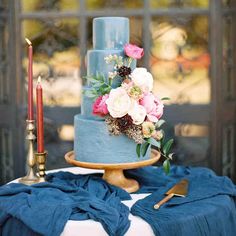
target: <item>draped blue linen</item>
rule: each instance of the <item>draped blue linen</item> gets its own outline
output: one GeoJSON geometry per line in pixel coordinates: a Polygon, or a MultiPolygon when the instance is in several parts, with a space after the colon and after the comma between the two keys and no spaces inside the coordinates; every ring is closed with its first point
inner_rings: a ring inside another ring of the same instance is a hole
{"type": "MultiPolygon", "coordinates": [[[[27,186],[20,184],[10,184],[0,188],[0,236],[22,235],[27,236],[34,236],[45,235],[56,236],[61,234],[66,223],[69,219],[74,220],[81,220],[92,219],[101,223],[108,234],[116,236],[123,235],[126,233],[130,225],[128,218],[129,210],[121,201],[130,199],[130,195],[123,190],[114,186],[108,184],[102,180],[100,175],[76,175],[66,172],[57,172],[48,176],[48,182],[31,186],[27,186]]],[[[197,236],[205,235],[210,236],[230,236],[236,235],[236,206],[235,202],[236,190],[235,186],[229,178],[216,176],[213,171],[206,168],[173,166],[169,175],[165,175],[162,168],[152,167],[146,167],[138,169],[125,171],[125,175],[139,181],[140,185],[140,190],[136,193],[152,193],[143,199],[136,202],[131,209],[132,214],[140,217],[149,223],[156,235],[171,236],[184,236],[186,235],[197,236]],[[189,179],[189,190],[188,194],[185,198],[177,197],[173,198],[158,210],[153,210],[153,205],[164,197],[165,192],[177,182],[184,178],[189,179]]]]}
{"type": "Polygon", "coordinates": [[[33,235],[58,236],[63,230],[66,223],[69,219],[74,220],[81,220],[92,219],[101,223],[106,231],[110,235],[123,235],[128,230],[130,223],[128,219],[129,211],[128,207],[121,203],[121,200],[126,200],[130,199],[130,195],[124,190],[108,184],[99,177],[88,175],[76,175],[66,172],[59,172],[54,174],[51,174],[47,177],[49,182],[37,184],[30,186],[15,183],[4,186],[0,188],[0,235],[4,236],[33,235]],[[28,226],[33,232],[31,232],[24,226],[28,226]]]}
{"type": "Polygon", "coordinates": [[[143,168],[135,171],[131,171],[126,175],[134,177],[143,183],[139,192],[153,191],[153,193],[144,199],[137,201],[135,205],[131,208],[131,213],[142,218],[150,224],[155,234],[155,235],[168,236],[177,236],[184,235],[199,236],[203,235],[214,236],[236,236],[236,190],[235,186],[229,178],[216,176],[213,172],[205,168],[185,168],[174,166],[172,168],[169,176],[165,176],[160,168],[153,172],[154,167],[150,168],[143,168]],[[186,177],[189,181],[189,186],[188,195],[185,197],[174,197],[157,210],[153,209],[154,203],[155,204],[165,197],[165,193],[177,182],[186,177]]]}

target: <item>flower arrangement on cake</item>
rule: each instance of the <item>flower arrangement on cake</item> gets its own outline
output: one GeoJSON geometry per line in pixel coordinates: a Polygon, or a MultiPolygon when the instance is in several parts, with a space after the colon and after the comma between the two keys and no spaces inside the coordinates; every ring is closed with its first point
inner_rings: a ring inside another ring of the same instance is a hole
{"type": "Polygon", "coordinates": [[[109,132],[113,135],[125,134],[126,135],[137,143],[136,150],[138,157],[145,156],[146,153],[150,145],[155,146],[166,159],[163,163],[164,170],[168,173],[170,168],[170,161],[173,155],[170,151],[174,139],[165,140],[164,132],[161,126],[166,122],[162,118],[164,107],[163,101],[169,98],[159,98],[152,93],[153,85],[153,78],[150,72],[148,72],[146,68],[138,67],[132,71],[131,67],[132,61],[142,58],[144,54],[144,50],[136,45],[126,44],[124,47],[125,56],[110,55],[104,58],[106,63],[114,65],[114,70],[110,72],[107,79],[102,75],[98,74],[94,76],[87,77],[88,81],[92,88],[92,89],[86,92],[86,96],[94,99],[93,108],[93,114],[104,118],[109,132]],[[119,82],[114,88],[113,84],[114,80],[119,82]]]}

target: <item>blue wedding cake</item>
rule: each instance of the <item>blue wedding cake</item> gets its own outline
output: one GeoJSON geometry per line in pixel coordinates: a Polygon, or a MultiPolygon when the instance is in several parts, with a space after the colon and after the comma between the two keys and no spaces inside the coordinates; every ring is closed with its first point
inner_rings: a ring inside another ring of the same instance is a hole
{"type": "MultiPolygon", "coordinates": [[[[114,163],[128,163],[140,161],[150,158],[150,149],[144,157],[138,157],[136,153],[136,144],[133,140],[122,134],[118,136],[111,135],[108,130],[105,122],[103,118],[96,116],[92,114],[92,107],[93,101],[90,97],[86,97],[83,92],[83,96],[81,108],[81,114],[77,114],[74,118],[74,126],[75,130],[74,147],[75,159],[82,162],[101,163],[109,164],[114,163]]],[[[107,78],[109,72],[113,71],[113,66],[105,62],[104,58],[110,55],[124,56],[124,52],[123,48],[125,44],[129,43],[129,19],[121,17],[100,17],[93,20],[93,49],[87,52],[87,75],[96,75],[97,73],[102,74],[107,78]]],[[[91,89],[89,84],[83,87],[84,92],[91,89]]],[[[113,86],[115,89],[116,85],[114,80],[113,86]]],[[[135,67],[134,63],[132,66],[135,67]]]]}

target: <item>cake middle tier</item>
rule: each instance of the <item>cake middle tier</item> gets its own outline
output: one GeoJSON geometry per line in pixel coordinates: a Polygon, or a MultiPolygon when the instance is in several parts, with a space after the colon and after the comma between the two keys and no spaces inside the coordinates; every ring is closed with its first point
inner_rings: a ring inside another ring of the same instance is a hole
{"type": "Polygon", "coordinates": [[[122,134],[122,135],[115,136],[110,134],[104,121],[88,119],[79,114],[74,117],[74,126],[75,130],[74,147],[75,157],[77,161],[96,163],[125,163],[136,162],[146,160],[150,158],[150,147],[145,156],[138,158],[136,152],[136,144],[133,140],[122,134]]]}
{"type": "MultiPolygon", "coordinates": [[[[104,58],[110,55],[115,55],[125,57],[124,54],[124,50],[122,49],[116,49],[112,50],[89,50],[87,53],[87,76],[90,77],[90,76],[103,75],[105,79],[106,82],[108,82],[108,76],[109,72],[114,72],[114,62],[113,62],[109,64],[106,63],[104,58]]],[[[81,109],[81,113],[88,118],[98,119],[102,119],[101,118],[92,114],[92,105],[94,101],[89,97],[86,97],[86,91],[91,90],[91,86],[88,81],[87,85],[83,87],[83,91],[81,109]]],[[[112,80],[112,87],[115,88],[121,85],[121,78],[118,76],[112,80]]],[[[136,67],[136,60],[133,60],[130,66],[132,70],[136,67]]]]}
{"type": "Polygon", "coordinates": [[[87,53],[87,75],[90,76],[99,74],[100,75],[104,75],[105,78],[108,79],[108,73],[114,71],[114,62],[107,64],[109,63],[106,63],[104,58],[110,55],[115,55],[124,57],[124,50],[122,49],[118,49],[114,50],[89,50],[87,53]]]}

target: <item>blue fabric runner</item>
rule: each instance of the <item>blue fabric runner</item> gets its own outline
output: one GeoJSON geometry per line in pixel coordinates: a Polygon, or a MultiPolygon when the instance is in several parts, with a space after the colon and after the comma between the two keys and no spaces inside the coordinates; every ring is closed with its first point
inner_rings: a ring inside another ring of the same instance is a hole
{"type": "MultiPolygon", "coordinates": [[[[48,175],[48,183],[37,184],[30,187],[20,184],[10,184],[6,186],[0,187],[0,236],[23,235],[28,236],[45,235],[56,236],[61,234],[68,219],[75,220],[80,220],[93,219],[100,222],[108,234],[116,236],[123,235],[128,230],[130,223],[128,219],[129,209],[120,201],[130,199],[130,195],[123,190],[108,184],[99,177],[95,175],[76,175],[66,172],[60,172],[48,175]]],[[[235,203],[236,189],[231,180],[226,177],[218,177],[211,170],[204,168],[195,168],[176,166],[172,166],[170,175],[166,176],[161,168],[153,167],[147,167],[134,170],[125,171],[125,176],[134,178],[139,181],[141,187],[138,193],[152,193],[147,197],[137,202],[131,209],[131,213],[142,218],[150,224],[155,234],[155,235],[172,236],[190,235],[193,236],[210,235],[215,236],[219,235],[226,236],[236,235],[236,210],[235,203]],[[153,210],[153,205],[164,197],[164,193],[177,182],[183,178],[188,178],[190,182],[188,196],[184,198],[176,197],[172,199],[158,210],[153,210]]]]}
{"type": "MultiPolygon", "coordinates": [[[[69,219],[74,220],[81,220],[92,219],[101,223],[106,231],[110,235],[123,235],[129,227],[130,223],[128,219],[129,209],[120,201],[130,199],[130,195],[126,191],[108,184],[100,178],[92,175],[76,175],[66,172],[60,172],[49,175],[48,183],[37,184],[31,187],[20,184],[10,184],[0,188],[0,234],[9,236],[28,235],[28,229],[25,229],[24,224],[28,226],[33,231],[39,234],[47,236],[56,236],[61,234],[66,223],[69,219]],[[23,232],[17,230],[23,230],[23,232]]],[[[37,235],[30,231],[30,235],[37,235]]]]}
{"type": "Polygon", "coordinates": [[[156,172],[144,168],[136,171],[130,171],[127,175],[135,177],[145,184],[141,186],[140,193],[149,190],[155,191],[153,193],[144,199],[137,201],[135,205],[131,208],[131,213],[142,218],[150,224],[155,234],[155,235],[168,236],[177,236],[184,235],[199,236],[203,235],[216,236],[236,236],[236,187],[229,178],[216,176],[212,171],[204,168],[184,168],[173,166],[170,176],[164,176],[160,169],[156,170],[156,172]],[[187,178],[189,181],[189,189],[187,197],[174,197],[168,202],[161,206],[159,210],[156,210],[152,207],[158,202],[165,197],[165,192],[171,188],[174,184],[183,178],[187,178]],[[148,177],[143,174],[146,170],[148,177]]]}

